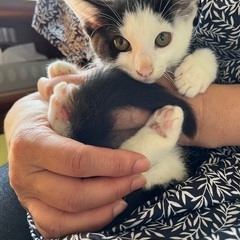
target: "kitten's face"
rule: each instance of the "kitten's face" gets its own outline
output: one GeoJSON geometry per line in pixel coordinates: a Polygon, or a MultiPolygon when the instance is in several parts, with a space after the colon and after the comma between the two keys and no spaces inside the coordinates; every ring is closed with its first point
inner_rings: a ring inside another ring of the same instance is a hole
{"type": "Polygon", "coordinates": [[[93,47],[99,57],[104,61],[112,64],[127,72],[134,78],[140,81],[150,83],[154,82],[160,78],[165,72],[178,64],[182,58],[186,55],[191,38],[193,21],[197,9],[195,0],[149,0],[133,0],[135,1],[125,0],[106,1],[98,0],[67,0],[80,18],[84,18],[87,30],[91,37],[93,47]],[[85,8],[85,16],[82,15],[85,8]]]}
{"type": "MultiPolygon", "coordinates": [[[[185,27],[180,25],[177,27],[151,11],[151,9],[145,9],[143,10],[139,9],[134,13],[126,13],[124,17],[122,26],[119,29],[121,36],[124,40],[118,40],[118,42],[125,41],[129,44],[129,50],[125,52],[119,52],[114,64],[127,72],[136,79],[141,81],[150,83],[154,82],[162,76],[167,69],[176,65],[186,52],[188,46],[189,36],[186,42],[186,38],[181,39],[183,36],[182,31],[186,32],[185,27]]],[[[127,45],[126,43],[121,45],[127,45]]]]}

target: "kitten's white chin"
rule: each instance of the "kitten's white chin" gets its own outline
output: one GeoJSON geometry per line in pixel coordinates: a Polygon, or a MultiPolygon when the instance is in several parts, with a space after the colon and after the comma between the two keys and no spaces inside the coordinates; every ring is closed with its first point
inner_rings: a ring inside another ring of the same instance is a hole
{"type": "Polygon", "coordinates": [[[156,79],[142,78],[141,79],[137,79],[137,80],[142,82],[145,83],[149,84],[154,83],[158,80],[156,79]]]}
{"type": "Polygon", "coordinates": [[[122,67],[124,70],[125,71],[134,79],[141,82],[148,84],[152,84],[153,83],[158,82],[159,79],[163,76],[164,76],[164,75],[166,71],[166,67],[164,66],[157,70],[159,71],[154,71],[150,76],[146,77],[144,77],[140,75],[135,72],[131,71],[128,71],[130,70],[124,67],[122,67]]]}
{"type": "Polygon", "coordinates": [[[156,76],[158,77],[153,76],[149,77],[142,77],[138,75],[129,74],[136,80],[144,83],[145,83],[149,84],[157,82],[161,76],[162,75],[156,76]]]}

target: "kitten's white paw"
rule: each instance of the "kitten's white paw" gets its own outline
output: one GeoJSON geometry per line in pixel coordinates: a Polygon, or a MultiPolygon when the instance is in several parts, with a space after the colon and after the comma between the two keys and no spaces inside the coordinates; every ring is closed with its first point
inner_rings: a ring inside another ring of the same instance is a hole
{"type": "Polygon", "coordinates": [[[171,180],[175,180],[179,181],[183,180],[186,176],[186,170],[184,162],[182,156],[181,150],[176,144],[179,138],[181,131],[184,117],[183,112],[181,108],[177,106],[171,106],[169,105],[155,111],[149,119],[145,126],[140,129],[136,134],[122,144],[120,148],[130,150],[143,154],[147,158],[148,158],[152,165],[149,171],[143,173],[148,183],[145,185],[145,189],[149,189],[156,185],[160,185],[167,186],[171,180]]]}
{"type": "Polygon", "coordinates": [[[186,166],[182,157],[182,153],[179,148],[175,147],[168,155],[162,156],[161,157],[157,163],[153,165],[151,169],[142,175],[146,178],[147,182],[144,188],[148,190],[155,186],[160,185],[164,187],[168,186],[170,182],[175,181],[179,182],[184,181],[187,177],[187,170],[186,166]]]}
{"type": "Polygon", "coordinates": [[[68,84],[65,82],[61,82],[55,86],[53,94],[50,98],[49,108],[48,115],[48,120],[53,130],[59,134],[67,137],[69,136],[70,126],[69,118],[68,115],[70,107],[71,101],[72,96],[74,92],[78,87],[77,85],[72,84],[68,84]]]}
{"type": "MultiPolygon", "coordinates": [[[[158,185],[167,186],[172,180],[181,181],[186,178],[187,174],[186,168],[182,156],[181,149],[176,145],[180,135],[184,118],[183,110],[177,106],[171,106],[169,105],[157,110],[150,118],[146,124],[149,127],[155,130],[161,140],[159,144],[157,152],[152,145],[152,152],[148,151],[146,157],[151,161],[152,165],[151,169],[147,172],[143,174],[147,180],[147,184],[145,185],[145,189],[151,189],[153,186],[158,185]]],[[[151,143],[156,145],[158,142],[155,137],[155,142],[151,143]]]]}
{"type": "Polygon", "coordinates": [[[183,110],[180,107],[176,106],[167,105],[161,109],[156,110],[152,116],[151,116],[146,124],[146,126],[148,126],[155,130],[160,136],[173,139],[175,142],[178,139],[182,129],[182,126],[184,118],[183,110]]]}
{"type": "Polygon", "coordinates": [[[174,74],[175,78],[175,84],[179,92],[180,93],[188,97],[193,97],[200,93],[205,92],[209,85],[215,80],[217,72],[217,67],[218,69],[216,58],[214,54],[210,50],[206,49],[200,49],[187,56],[183,61],[181,65],[176,69],[174,74]]]}
{"type": "Polygon", "coordinates": [[[77,74],[78,73],[77,68],[74,64],[69,63],[65,61],[57,60],[49,65],[47,69],[49,79],[50,78],[51,78],[62,75],[75,74],[77,74]]]}

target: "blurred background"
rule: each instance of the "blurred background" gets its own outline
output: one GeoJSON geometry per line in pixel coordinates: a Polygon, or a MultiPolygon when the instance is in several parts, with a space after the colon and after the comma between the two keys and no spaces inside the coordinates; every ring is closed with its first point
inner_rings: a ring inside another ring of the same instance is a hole
{"type": "Polygon", "coordinates": [[[46,65],[53,59],[61,57],[61,53],[31,27],[31,26],[36,0],[0,0],[0,165],[7,161],[7,154],[5,141],[3,133],[3,121],[7,112],[16,100],[36,90],[37,82],[41,76],[46,76],[46,65]]]}

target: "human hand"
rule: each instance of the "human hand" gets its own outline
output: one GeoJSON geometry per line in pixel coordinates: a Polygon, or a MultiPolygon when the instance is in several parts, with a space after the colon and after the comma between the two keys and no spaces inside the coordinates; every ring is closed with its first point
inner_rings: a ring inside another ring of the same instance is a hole
{"type": "Polygon", "coordinates": [[[24,208],[29,211],[40,233],[47,238],[56,237],[75,232],[97,231],[109,223],[121,212],[125,209],[126,203],[121,199],[136,189],[143,187],[147,183],[140,173],[149,169],[149,162],[141,155],[136,153],[120,150],[113,150],[89,146],[74,141],[60,136],[54,133],[49,126],[47,119],[47,113],[48,103],[42,99],[38,92],[17,101],[8,114],[5,120],[5,132],[9,150],[9,175],[11,184],[24,208]],[[17,114],[18,118],[14,118],[17,114]]]}
{"type": "Polygon", "coordinates": [[[73,74],[61,75],[50,79],[45,77],[40,78],[38,82],[38,90],[42,97],[46,99],[47,100],[49,100],[51,95],[52,95],[54,86],[60,82],[64,81],[68,83],[72,83],[78,85],[82,84],[86,79],[88,75],[95,71],[95,68],[92,68],[92,69],[80,71],[79,72],[78,74],[73,74]]]}

